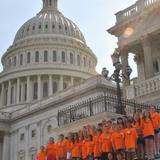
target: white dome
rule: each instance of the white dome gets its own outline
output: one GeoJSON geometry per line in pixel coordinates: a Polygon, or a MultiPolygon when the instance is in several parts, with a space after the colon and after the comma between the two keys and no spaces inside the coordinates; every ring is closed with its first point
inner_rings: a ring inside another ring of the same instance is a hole
{"type": "MultiPolygon", "coordinates": [[[[60,12],[59,12],[57,8],[51,7],[45,7],[45,4],[42,6],[44,6],[42,10],[36,16],[29,20],[20,28],[15,37],[14,43],[18,41],[27,37],[46,34],[53,35],[53,36],[58,34],[76,38],[84,43],[85,43],[85,40],[83,35],[77,25],[67,18],[60,12]]],[[[45,1],[43,2],[45,3],[45,1]]]]}

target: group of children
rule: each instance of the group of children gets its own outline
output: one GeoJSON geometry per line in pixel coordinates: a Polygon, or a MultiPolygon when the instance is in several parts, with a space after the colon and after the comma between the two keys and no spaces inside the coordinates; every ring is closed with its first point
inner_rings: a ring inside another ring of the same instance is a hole
{"type": "Polygon", "coordinates": [[[156,111],[154,106],[152,106],[148,109],[146,109],[142,114],[141,108],[137,110],[133,117],[129,116],[125,116],[115,119],[107,120],[109,121],[104,120],[96,126],[84,126],[82,130],[76,133],[69,133],[66,137],[62,134],[60,135],[56,143],[51,136],[47,145],[45,146],[41,146],[40,152],[37,155],[37,160],[94,160],[92,159],[99,160],[135,160],[133,159],[142,160],[146,159],[149,160],[153,160],[159,156],[160,152],[160,114],[156,111]]]}

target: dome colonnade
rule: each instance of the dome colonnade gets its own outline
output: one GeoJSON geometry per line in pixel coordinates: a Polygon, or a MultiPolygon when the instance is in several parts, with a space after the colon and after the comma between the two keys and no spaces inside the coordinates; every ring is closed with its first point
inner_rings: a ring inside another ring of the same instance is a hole
{"type": "Polygon", "coordinates": [[[87,79],[97,74],[95,70],[97,62],[97,58],[91,50],[87,45],[83,35],[77,26],[70,20],[65,17],[57,8],[57,0],[43,0],[43,8],[36,16],[32,18],[23,25],[19,30],[16,35],[13,43],[2,57],[3,70],[0,76],[0,101],[1,107],[5,106],[16,105],[21,105],[35,101],[51,95],[55,93],[74,85],[77,85],[87,79]]]}

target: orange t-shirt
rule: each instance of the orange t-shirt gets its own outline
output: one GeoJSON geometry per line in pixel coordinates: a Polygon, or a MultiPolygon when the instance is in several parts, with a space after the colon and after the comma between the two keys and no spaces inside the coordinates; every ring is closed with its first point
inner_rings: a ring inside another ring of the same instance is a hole
{"type": "Polygon", "coordinates": [[[71,147],[71,151],[72,157],[76,158],[80,157],[81,150],[80,146],[81,148],[80,143],[72,143],[71,147]]]}
{"type": "Polygon", "coordinates": [[[126,128],[124,131],[125,145],[125,146],[127,149],[131,149],[136,148],[137,138],[137,133],[135,128],[126,128]]]}
{"type": "Polygon", "coordinates": [[[151,115],[152,120],[154,128],[155,129],[159,128],[159,117],[158,113],[154,112],[152,112],[151,115]]]}
{"type": "Polygon", "coordinates": [[[141,122],[140,125],[137,121],[135,125],[134,126],[134,127],[136,130],[138,136],[143,136],[143,129],[141,127],[141,122]]]}
{"type": "Polygon", "coordinates": [[[112,143],[113,143],[116,150],[123,149],[125,148],[124,135],[124,133],[122,132],[113,132],[111,138],[112,143]]]}
{"type": "Polygon", "coordinates": [[[66,147],[66,151],[68,152],[71,152],[72,142],[72,141],[68,139],[68,141],[67,139],[65,143],[66,147]]]}
{"type": "Polygon", "coordinates": [[[44,151],[40,151],[37,155],[37,160],[46,160],[46,152],[44,151]]]}
{"type": "Polygon", "coordinates": [[[100,136],[101,148],[102,152],[111,152],[112,150],[111,136],[111,134],[110,133],[106,134],[102,133],[101,138],[100,136]]]}
{"type": "Polygon", "coordinates": [[[60,158],[65,158],[66,156],[66,142],[64,139],[62,142],[58,142],[56,146],[57,150],[57,157],[60,158]]]}
{"type": "Polygon", "coordinates": [[[100,146],[100,139],[101,135],[97,135],[93,137],[94,149],[93,153],[94,151],[94,157],[100,157],[101,153],[100,146]]]}
{"type": "Polygon", "coordinates": [[[143,128],[143,133],[144,137],[153,135],[154,137],[154,128],[152,120],[151,120],[148,118],[144,119],[146,120],[142,119],[141,124],[142,130],[143,128]]]}
{"type": "Polygon", "coordinates": [[[91,154],[93,154],[94,149],[94,145],[93,141],[88,141],[86,145],[87,145],[87,156],[91,154]]]}
{"type": "Polygon", "coordinates": [[[81,143],[81,147],[82,159],[86,159],[87,157],[87,144],[86,140],[83,140],[81,143]]]}
{"type": "Polygon", "coordinates": [[[54,144],[50,144],[48,143],[46,147],[47,152],[47,156],[57,157],[56,156],[56,145],[54,144]]]}

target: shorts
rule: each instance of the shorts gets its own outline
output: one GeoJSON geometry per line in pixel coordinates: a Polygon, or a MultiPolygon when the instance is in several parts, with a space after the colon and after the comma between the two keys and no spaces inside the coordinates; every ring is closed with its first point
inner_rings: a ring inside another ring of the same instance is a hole
{"type": "Polygon", "coordinates": [[[101,156],[101,160],[106,160],[108,157],[108,153],[107,152],[103,152],[101,156]]]}
{"type": "Polygon", "coordinates": [[[154,136],[152,135],[150,135],[145,137],[144,136],[145,140],[154,140],[154,136]]]}
{"type": "Polygon", "coordinates": [[[144,137],[140,136],[139,138],[138,136],[137,143],[138,144],[144,144],[145,142],[144,141],[144,137]]]}
{"type": "Polygon", "coordinates": [[[135,153],[136,149],[134,148],[129,148],[131,149],[126,149],[126,152],[133,153],[135,153]]]}

